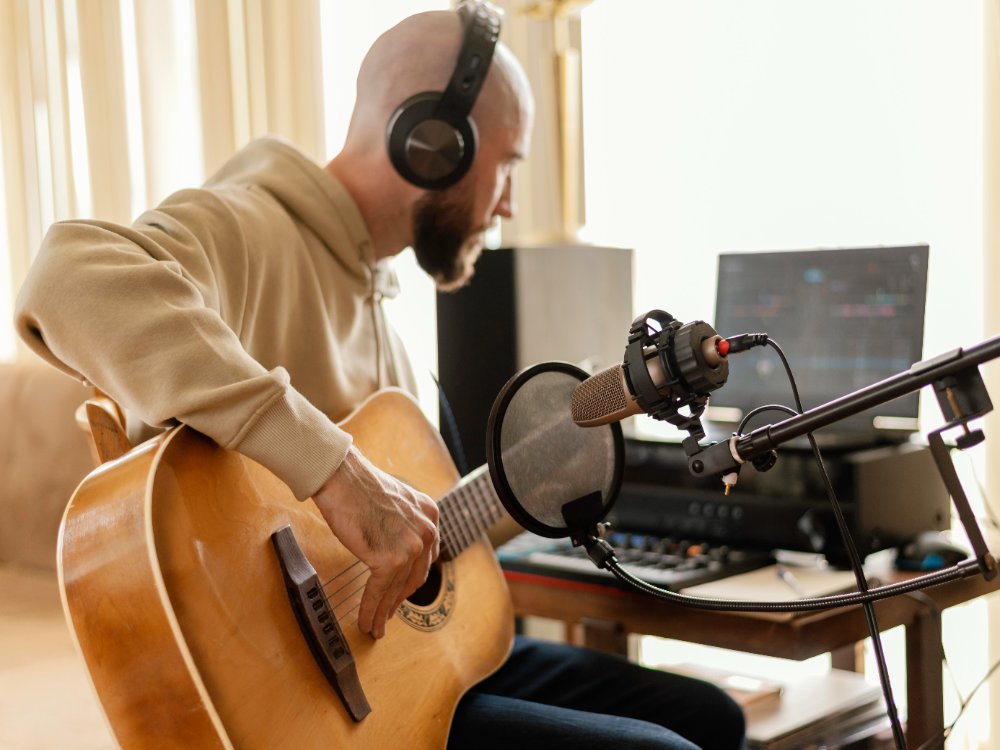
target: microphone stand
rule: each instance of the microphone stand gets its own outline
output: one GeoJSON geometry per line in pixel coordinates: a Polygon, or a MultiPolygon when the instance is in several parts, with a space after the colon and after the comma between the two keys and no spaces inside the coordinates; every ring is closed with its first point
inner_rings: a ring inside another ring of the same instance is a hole
{"type": "MultiPolygon", "coordinates": [[[[931,384],[945,419],[944,426],[927,434],[931,453],[964,527],[981,573],[986,580],[991,580],[997,575],[997,563],[988,549],[943,439],[943,432],[961,427],[962,433],[954,443],[962,450],[984,441],[982,430],[969,430],[969,422],[991,411],[993,406],[977,366],[1000,356],[1000,335],[967,348],[960,348],[915,364],[908,370],[782,421],[755,429],[748,434],[736,434],[726,441],[703,446],[691,439],[685,441],[689,470],[696,476],[719,475],[738,471],[742,464],[765,455],[781,444],[931,384]]],[[[699,423],[689,426],[690,435],[704,434],[699,423]]]]}

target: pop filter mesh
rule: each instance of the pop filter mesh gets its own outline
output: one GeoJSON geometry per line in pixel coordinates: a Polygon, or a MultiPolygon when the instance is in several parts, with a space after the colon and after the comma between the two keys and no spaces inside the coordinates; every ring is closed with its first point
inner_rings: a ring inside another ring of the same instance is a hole
{"type": "Polygon", "coordinates": [[[595,524],[606,515],[617,494],[621,468],[621,433],[618,424],[582,428],[574,423],[570,406],[573,391],[587,375],[584,371],[562,362],[533,367],[507,384],[494,407],[488,450],[492,469],[499,468],[506,485],[493,476],[501,500],[514,517],[528,529],[546,536],[568,535],[567,523],[562,514],[563,504],[596,492],[600,493],[602,511],[592,520],[595,524]]]}

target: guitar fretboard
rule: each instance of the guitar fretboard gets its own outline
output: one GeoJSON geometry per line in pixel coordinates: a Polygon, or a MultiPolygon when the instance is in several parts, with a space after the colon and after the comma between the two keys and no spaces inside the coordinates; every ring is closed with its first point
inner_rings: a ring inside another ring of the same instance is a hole
{"type": "Polygon", "coordinates": [[[461,483],[439,501],[440,520],[439,525],[441,546],[440,551],[441,558],[447,560],[455,557],[471,544],[483,536],[487,529],[503,517],[504,511],[491,483],[487,466],[483,465],[465,477],[461,483]]]}

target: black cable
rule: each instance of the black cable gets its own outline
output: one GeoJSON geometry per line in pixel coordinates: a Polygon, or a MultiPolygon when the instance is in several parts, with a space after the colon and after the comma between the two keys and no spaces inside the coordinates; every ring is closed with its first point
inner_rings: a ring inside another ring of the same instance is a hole
{"type": "MultiPolygon", "coordinates": [[[[863,610],[868,626],[876,659],[877,668],[895,743],[899,750],[905,750],[906,743],[893,695],[892,687],[875,612],[871,602],[866,600],[863,604],[863,610]]],[[[842,510],[813,434],[809,432],[807,437],[817,463],[836,522],[841,534],[855,577],[859,591],[863,593],[869,590],[861,558],[857,550],[842,510]]],[[[769,338],[765,344],[775,350],[779,357],[787,374],[794,398],[795,406],[801,414],[803,408],[792,370],[781,348],[775,340],[769,338]]]]}
{"type": "Polygon", "coordinates": [[[986,519],[980,518],[976,520],[984,521],[994,529],[1000,530],[1000,521],[992,507],[984,485],[979,476],[974,461],[970,460],[968,462],[972,472],[975,483],[979,492],[984,511],[986,515],[986,519]]]}
{"type": "Polygon", "coordinates": [[[972,689],[969,694],[961,703],[959,711],[954,721],[946,727],[942,734],[946,740],[950,735],[954,727],[965,711],[974,696],[986,683],[1000,667],[1000,660],[993,664],[982,678],[977,683],[972,689]]]}
{"type": "Polygon", "coordinates": [[[744,416],[737,429],[737,433],[742,434],[753,417],[761,413],[768,411],[781,411],[793,416],[798,416],[801,412],[795,410],[790,407],[780,404],[768,404],[753,409],[744,416]]]}
{"type": "Polygon", "coordinates": [[[442,436],[450,450],[453,460],[460,475],[465,476],[468,472],[467,461],[460,434],[454,414],[444,390],[436,376],[432,373],[430,374],[438,389],[440,413],[442,418],[442,425],[441,430],[442,436]]]}
{"type": "Polygon", "coordinates": [[[860,605],[878,601],[962,578],[981,575],[976,560],[966,560],[946,569],[924,574],[918,577],[855,592],[804,598],[790,601],[759,601],[736,599],[720,599],[690,596],[662,589],[638,578],[622,567],[614,555],[614,550],[602,540],[595,540],[596,544],[607,546],[608,556],[599,562],[599,567],[605,567],[625,583],[657,598],[690,608],[717,611],[742,612],[805,612],[860,605]]]}

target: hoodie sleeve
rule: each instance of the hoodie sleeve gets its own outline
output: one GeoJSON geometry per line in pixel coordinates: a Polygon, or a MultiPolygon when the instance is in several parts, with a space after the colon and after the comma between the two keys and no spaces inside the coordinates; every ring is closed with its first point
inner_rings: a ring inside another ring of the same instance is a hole
{"type": "Polygon", "coordinates": [[[15,309],[15,328],[31,349],[56,367],[101,389],[149,425],[160,426],[183,422],[225,447],[239,451],[273,471],[301,500],[311,496],[340,465],[352,439],[291,386],[288,373],[282,366],[268,370],[246,352],[238,336],[251,260],[242,229],[221,200],[203,191],[184,191],[140,218],[132,228],[91,221],[57,223],[49,230],[18,296],[15,309]]]}

